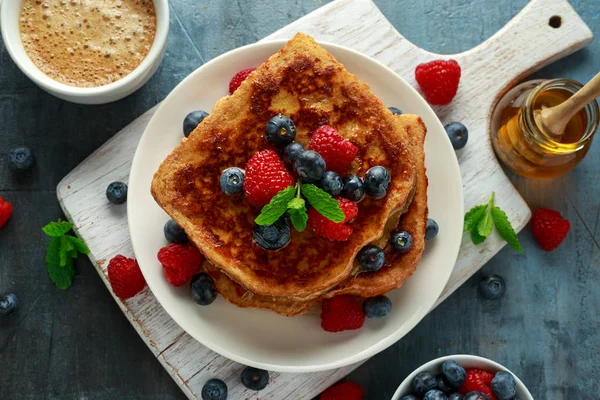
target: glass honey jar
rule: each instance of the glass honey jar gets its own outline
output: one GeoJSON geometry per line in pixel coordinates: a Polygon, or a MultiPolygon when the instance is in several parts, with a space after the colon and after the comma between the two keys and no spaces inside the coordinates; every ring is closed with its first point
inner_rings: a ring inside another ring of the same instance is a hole
{"type": "Polygon", "coordinates": [[[588,152],[599,123],[600,113],[597,101],[590,102],[569,121],[561,138],[552,138],[541,130],[535,122],[534,111],[555,106],[565,101],[583,86],[578,82],[566,79],[555,79],[553,80],[536,80],[523,83],[509,91],[498,104],[492,116],[491,141],[498,158],[510,169],[523,176],[533,178],[552,178],[563,174],[574,168],[588,152]]]}

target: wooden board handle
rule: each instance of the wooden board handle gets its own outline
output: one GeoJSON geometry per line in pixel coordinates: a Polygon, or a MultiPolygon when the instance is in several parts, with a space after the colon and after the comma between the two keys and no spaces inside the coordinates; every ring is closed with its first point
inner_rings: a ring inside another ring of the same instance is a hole
{"type": "Polygon", "coordinates": [[[493,87],[492,91],[503,92],[507,87],[546,65],[578,50],[587,45],[593,38],[593,34],[567,0],[533,0],[498,32],[479,46],[456,56],[459,62],[491,65],[495,68],[476,68],[471,71],[477,76],[471,77],[493,87]]]}

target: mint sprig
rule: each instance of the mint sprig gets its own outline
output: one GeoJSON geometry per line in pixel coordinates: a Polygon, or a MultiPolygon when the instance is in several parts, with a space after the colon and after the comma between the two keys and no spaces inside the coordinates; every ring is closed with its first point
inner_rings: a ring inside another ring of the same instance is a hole
{"type": "Polygon", "coordinates": [[[51,222],[41,230],[51,238],[50,242],[48,246],[45,259],[49,276],[52,282],[59,288],[64,290],[69,288],[72,284],[75,272],[74,267],[74,260],[81,254],[89,254],[90,251],[84,241],[74,236],[66,234],[71,230],[73,226],[69,221],[60,221],[56,222],[51,222]]]}
{"type": "Polygon", "coordinates": [[[255,220],[255,223],[259,225],[270,225],[274,223],[283,215],[288,212],[293,226],[299,232],[304,231],[308,220],[308,216],[306,206],[306,201],[321,214],[332,221],[338,223],[344,221],[345,215],[338,202],[329,194],[316,186],[312,184],[302,184],[298,182],[295,187],[291,186],[279,192],[271,199],[270,203],[263,207],[260,213],[255,220]]]}
{"type": "Polygon", "coordinates": [[[513,228],[505,212],[494,204],[495,197],[495,193],[493,192],[488,202],[483,205],[477,205],[467,212],[464,217],[464,221],[463,232],[470,232],[472,242],[477,245],[484,242],[488,236],[492,233],[494,226],[502,238],[514,249],[519,252],[522,252],[522,248],[516,233],[513,228]]]}

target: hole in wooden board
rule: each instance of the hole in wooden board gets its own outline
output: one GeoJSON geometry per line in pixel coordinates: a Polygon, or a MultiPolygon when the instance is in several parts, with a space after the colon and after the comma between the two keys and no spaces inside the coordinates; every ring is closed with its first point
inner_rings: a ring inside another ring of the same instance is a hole
{"type": "Polygon", "coordinates": [[[560,27],[562,23],[562,19],[560,16],[556,16],[556,15],[550,18],[548,23],[552,28],[556,28],[555,29],[560,27]]]}

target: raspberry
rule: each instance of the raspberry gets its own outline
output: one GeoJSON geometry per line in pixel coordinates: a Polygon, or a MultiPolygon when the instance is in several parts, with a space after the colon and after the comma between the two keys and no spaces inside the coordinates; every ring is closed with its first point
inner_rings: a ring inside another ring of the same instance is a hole
{"type": "Polygon", "coordinates": [[[336,172],[342,176],[345,171],[356,156],[358,148],[349,141],[345,139],[333,128],[327,125],[323,125],[315,131],[309,144],[308,149],[316,151],[322,156],[326,163],[327,169],[336,172]]]}
{"type": "Polygon", "coordinates": [[[329,388],[322,393],[319,400],[362,400],[364,394],[364,390],[361,386],[354,382],[344,382],[329,388]]]}
{"type": "Polygon", "coordinates": [[[336,223],[328,219],[319,213],[316,209],[312,208],[308,210],[308,224],[316,235],[334,241],[346,241],[353,232],[352,226],[345,224],[351,220],[358,214],[358,208],[356,203],[344,198],[337,198],[336,200],[340,203],[340,207],[346,216],[344,222],[336,223]]]}
{"type": "Polygon", "coordinates": [[[180,245],[182,244],[171,244],[159,250],[158,259],[162,264],[168,281],[175,286],[180,286],[186,283],[196,274],[200,271],[200,267],[204,260],[204,257],[196,247],[190,244],[180,245]]]}
{"type": "Polygon", "coordinates": [[[465,383],[457,390],[464,395],[472,391],[478,391],[483,393],[487,395],[490,400],[496,400],[494,395],[491,389],[491,383],[495,375],[486,371],[474,368],[469,368],[465,370],[467,374],[465,383]]]}
{"type": "Polygon", "coordinates": [[[252,72],[257,68],[248,68],[250,69],[245,69],[241,71],[240,71],[234,75],[229,84],[229,94],[233,94],[235,91],[250,74],[252,72]]]}
{"type": "Polygon", "coordinates": [[[146,282],[144,277],[136,260],[119,255],[117,255],[109,262],[108,269],[108,278],[111,284],[114,294],[121,299],[131,298],[144,289],[146,282]]]}
{"type": "Polygon", "coordinates": [[[534,212],[532,219],[532,232],[539,246],[546,251],[551,251],[555,249],[560,245],[567,235],[570,229],[570,225],[569,221],[563,218],[559,212],[548,209],[539,209],[534,212]]]}
{"type": "Polygon", "coordinates": [[[2,228],[6,223],[11,216],[12,214],[12,204],[6,201],[1,197],[0,198],[0,228],[2,228]]]}
{"type": "Polygon", "coordinates": [[[272,198],[280,191],[295,184],[293,176],[285,167],[284,163],[275,151],[271,150],[263,150],[253,155],[248,162],[245,173],[244,190],[248,202],[254,206],[261,207],[269,203],[272,198]]]}
{"type": "Polygon", "coordinates": [[[336,332],[359,329],[363,326],[365,319],[365,315],[359,303],[350,295],[341,295],[324,301],[322,305],[321,318],[322,319],[321,326],[326,332],[336,332]]]}
{"type": "Polygon", "coordinates": [[[457,91],[461,75],[461,69],[458,63],[454,60],[436,60],[428,63],[418,65],[415,70],[415,78],[420,86],[425,97],[428,102],[433,105],[445,105],[451,102],[457,91]]]}

